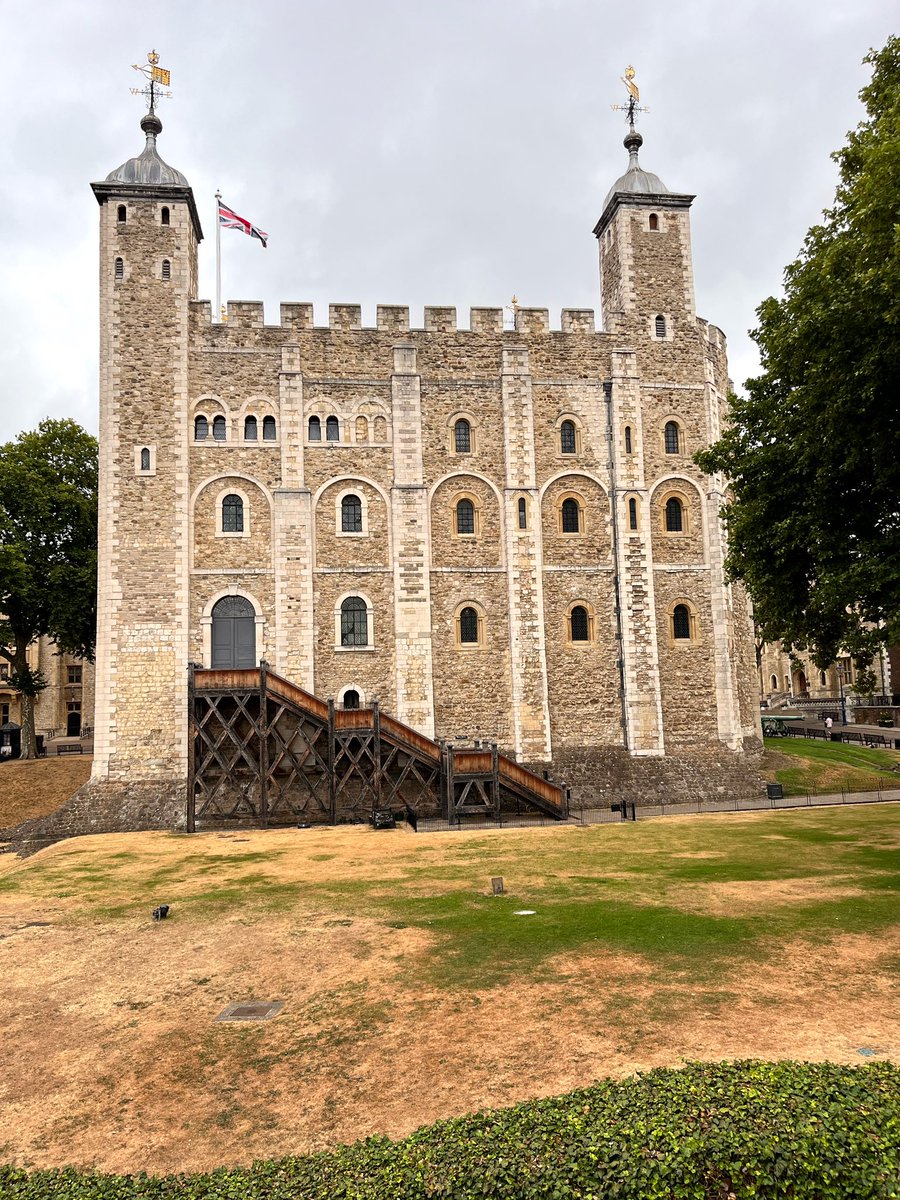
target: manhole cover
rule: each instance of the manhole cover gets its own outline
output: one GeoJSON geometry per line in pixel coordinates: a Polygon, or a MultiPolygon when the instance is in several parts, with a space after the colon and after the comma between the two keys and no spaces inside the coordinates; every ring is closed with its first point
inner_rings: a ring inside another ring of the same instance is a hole
{"type": "Polygon", "coordinates": [[[266,1021],[277,1015],[284,1008],[284,1001],[246,1001],[244,1002],[234,1002],[228,1005],[215,1019],[219,1022],[242,1021],[266,1021]]]}

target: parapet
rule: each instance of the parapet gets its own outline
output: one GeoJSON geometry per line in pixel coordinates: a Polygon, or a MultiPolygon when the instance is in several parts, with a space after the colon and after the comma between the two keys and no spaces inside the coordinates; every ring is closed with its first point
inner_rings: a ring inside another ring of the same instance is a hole
{"type": "MultiPolygon", "coordinates": [[[[517,333],[529,336],[541,336],[553,333],[547,308],[518,308],[516,312],[514,328],[508,328],[501,307],[471,307],[469,314],[469,330],[459,329],[455,306],[425,306],[423,326],[411,325],[409,306],[379,304],[376,308],[375,331],[389,335],[402,335],[422,329],[426,332],[436,334],[472,333],[490,335],[517,333]]],[[[260,301],[228,301],[226,322],[213,328],[265,329],[264,304],[260,301]]],[[[313,303],[308,302],[282,302],[280,306],[280,323],[272,328],[301,332],[322,328],[315,323],[313,303]]],[[[328,306],[328,329],[339,332],[354,332],[372,328],[362,324],[362,305],[335,303],[328,306]]],[[[559,332],[566,334],[592,334],[596,332],[594,309],[562,309],[559,332]]],[[[210,300],[192,300],[191,308],[196,325],[214,324],[210,300]]],[[[711,345],[724,347],[724,335],[717,328],[697,319],[711,345]]],[[[616,314],[611,314],[614,327],[616,314]]]]}

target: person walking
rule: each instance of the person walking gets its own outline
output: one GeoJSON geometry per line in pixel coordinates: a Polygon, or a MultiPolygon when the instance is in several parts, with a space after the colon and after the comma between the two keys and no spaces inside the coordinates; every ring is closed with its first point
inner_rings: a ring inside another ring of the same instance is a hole
{"type": "Polygon", "coordinates": [[[830,734],[833,724],[833,719],[829,714],[825,719],[825,728],[826,732],[830,734]]]}

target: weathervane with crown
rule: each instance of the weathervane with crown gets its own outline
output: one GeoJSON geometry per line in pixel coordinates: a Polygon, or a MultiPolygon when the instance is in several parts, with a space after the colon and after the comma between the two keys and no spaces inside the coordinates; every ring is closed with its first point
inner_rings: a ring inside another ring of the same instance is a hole
{"type": "Polygon", "coordinates": [[[640,95],[638,86],[634,83],[635,69],[629,64],[621,81],[625,84],[629,94],[629,100],[627,105],[611,104],[612,111],[622,111],[626,113],[626,118],[632,130],[634,130],[635,114],[639,112],[650,112],[649,107],[639,105],[640,95]]]}
{"type": "Polygon", "coordinates": [[[155,49],[149,52],[147,57],[148,65],[133,64],[133,69],[144,75],[148,82],[147,86],[140,88],[130,88],[131,94],[145,96],[148,100],[148,107],[151,114],[155,113],[155,103],[160,98],[171,98],[172,94],[170,90],[161,91],[159,85],[167,90],[170,82],[170,71],[158,66],[159,56],[155,49]]]}

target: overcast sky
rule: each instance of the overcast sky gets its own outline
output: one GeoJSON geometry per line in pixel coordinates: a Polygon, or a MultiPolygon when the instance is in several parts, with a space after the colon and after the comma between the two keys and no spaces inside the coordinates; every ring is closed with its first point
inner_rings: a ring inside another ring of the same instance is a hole
{"type": "Polygon", "coordinates": [[[271,235],[268,249],[238,233],[223,231],[224,298],[265,300],[267,321],[277,323],[279,301],[312,301],[321,325],[329,302],[359,302],[366,324],[374,323],[375,303],[407,303],[418,326],[424,304],[455,304],[462,326],[472,305],[506,305],[514,292],[524,306],[549,307],[554,328],[565,306],[599,308],[596,242],[591,234],[607,190],[627,165],[623,117],[609,108],[625,97],[620,77],[631,62],[649,113],[641,118],[642,163],[674,191],[696,193],[692,221],[698,313],[725,329],[736,383],[757,371],[756,348],[747,336],[759,301],[780,289],[783,270],[832,196],[837,173],[829,155],[863,116],[857,93],[869,76],[861,58],[889,37],[897,5],[881,0],[644,0],[643,4],[590,0],[257,0],[253,5],[225,0],[38,0],[0,0],[4,68],[0,75],[2,224],[0,266],[1,441],[49,416],[70,416],[97,432],[97,206],[89,185],[141,150],[143,101],[128,90],[142,82],[131,67],[155,47],[172,73],[173,99],[161,102],[160,155],[188,176],[206,234],[200,253],[200,296],[214,296],[214,192],[271,235]]]}

